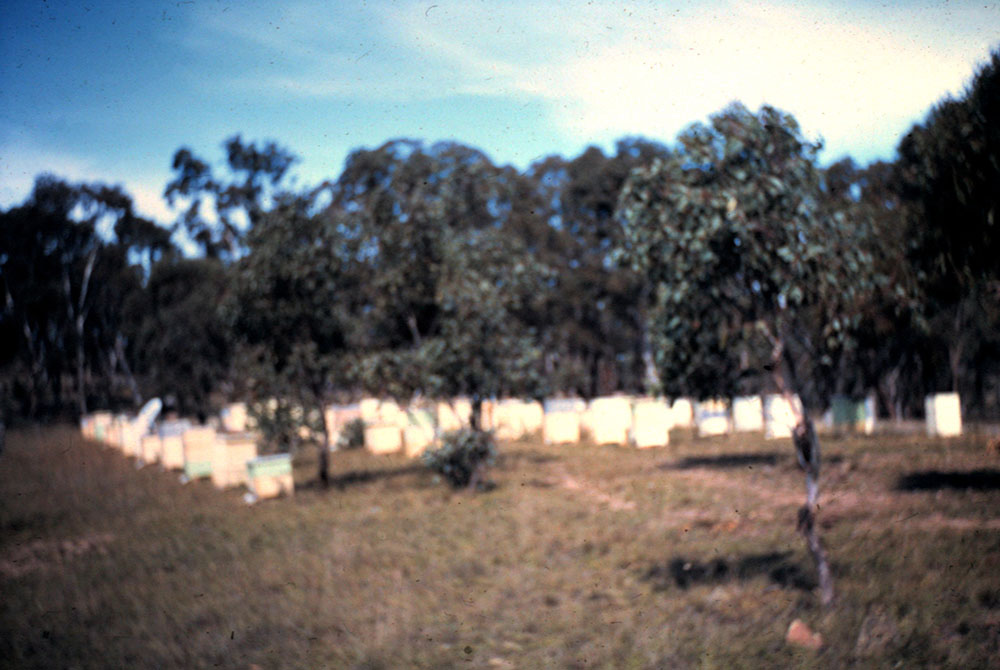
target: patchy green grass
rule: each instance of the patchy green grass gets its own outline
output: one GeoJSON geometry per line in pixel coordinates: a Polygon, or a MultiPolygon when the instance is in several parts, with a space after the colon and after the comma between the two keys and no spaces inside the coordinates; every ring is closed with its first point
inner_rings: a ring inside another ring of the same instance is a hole
{"type": "Polygon", "coordinates": [[[534,440],[503,444],[490,492],[454,492],[412,461],[351,450],[333,455],[335,487],[325,492],[309,484],[315,468],[308,453],[296,463],[296,497],[246,507],[239,491],[219,492],[203,481],[181,486],[175,473],[136,468],[115,452],[84,441],[70,428],[11,432],[0,465],[0,663],[17,667],[501,668],[990,667],[1000,656],[1000,461],[976,438],[948,441],[918,437],[826,438],[822,528],[837,577],[838,605],[824,612],[813,593],[814,569],[793,524],[804,486],[787,441],[766,442],[758,436],[698,440],[677,431],[671,448],[641,451],[587,445],[549,448],[534,440]],[[824,635],[825,646],[816,653],[786,645],[784,632],[796,617],[824,635]]]}

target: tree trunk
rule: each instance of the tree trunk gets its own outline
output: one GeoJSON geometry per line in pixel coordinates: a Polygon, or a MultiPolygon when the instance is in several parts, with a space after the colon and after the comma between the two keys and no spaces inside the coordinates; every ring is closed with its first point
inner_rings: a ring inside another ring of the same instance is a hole
{"type": "Polygon", "coordinates": [[[320,483],[323,488],[328,488],[330,483],[329,468],[329,454],[330,428],[327,423],[326,416],[322,401],[318,406],[322,428],[322,438],[319,445],[319,454],[318,475],[320,483]]]}
{"type": "Polygon", "coordinates": [[[811,419],[804,406],[800,408],[792,401],[800,386],[793,356],[781,343],[775,352],[784,359],[784,374],[778,373],[782,366],[775,366],[775,379],[784,396],[798,416],[792,435],[798,461],[805,474],[806,480],[806,504],[798,511],[798,529],[804,537],[817,569],[821,603],[824,607],[832,604],[835,596],[832,574],[826,552],[821,542],[816,524],[816,516],[819,506],[820,445],[811,419]]]}
{"type": "Polygon", "coordinates": [[[473,395],[471,405],[470,426],[472,430],[477,432],[481,430],[482,422],[482,398],[477,395],[473,395]]]}
{"type": "Polygon", "coordinates": [[[832,575],[825,549],[822,545],[816,525],[816,513],[818,509],[820,457],[820,448],[812,421],[807,412],[803,411],[793,433],[793,439],[799,462],[806,475],[806,504],[798,511],[798,529],[803,535],[817,568],[821,600],[823,606],[828,606],[834,601],[834,588],[832,575]]]}

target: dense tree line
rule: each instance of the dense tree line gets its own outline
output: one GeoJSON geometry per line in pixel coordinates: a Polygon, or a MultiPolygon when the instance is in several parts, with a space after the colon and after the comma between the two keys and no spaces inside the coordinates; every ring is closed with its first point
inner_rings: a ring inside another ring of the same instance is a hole
{"type": "Polygon", "coordinates": [[[137,216],[129,195],[116,186],[76,184],[43,174],[27,201],[0,214],[0,400],[8,417],[70,416],[98,407],[127,408],[156,395],[183,414],[209,413],[227,398],[278,398],[300,420],[323,432],[322,405],[365,391],[399,397],[469,395],[476,405],[491,396],[662,391],[695,396],[764,391],[791,383],[811,407],[821,408],[832,393],[876,394],[883,414],[899,418],[918,415],[926,392],[958,389],[970,416],[996,416],[1000,408],[1000,269],[997,227],[1000,174],[1000,53],[993,53],[961,98],[944,100],[902,138],[895,161],[860,167],[848,158],[823,168],[791,116],[765,107],[755,113],[735,104],[666,145],[636,137],[621,140],[610,155],[592,146],[576,157],[549,156],[521,171],[494,163],[484,152],[459,143],[398,140],[350,154],[341,174],[310,190],[291,188],[285,178],[296,157],[278,144],[228,139],[222,173],[189,148],[177,150],[165,196],[183,212],[170,228],[137,216]],[[196,256],[180,252],[177,239],[188,239],[201,249],[196,256]]]}

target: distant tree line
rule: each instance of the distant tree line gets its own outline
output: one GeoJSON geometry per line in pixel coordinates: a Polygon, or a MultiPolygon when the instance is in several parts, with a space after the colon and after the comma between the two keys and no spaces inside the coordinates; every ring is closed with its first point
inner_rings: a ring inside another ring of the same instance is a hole
{"type": "Polygon", "coordinates": [[[791,116],[766,107],[754,113],[736,104],[682,133],[673,145],[633,137],[620,140],[611,156],[592,146],[576,157],[548,156],[519,172],[462,143],[397,140],[351,153],[341,174],[309,190],[290,187],[286,176],[296,157],[278,144],[227,140],[223,172],[185,147],[176,152],[165,197],[182,212],[170,227],[142,218],[123,189],[41,175],[27,201],[0,214],[0,400],[7,418],[73,416],[98,407],[130,408],[155,395],[183,414],[205,414],[229,398],[276,399],[290,415],[322,432],[323,404],[364,392],[400,397],[468,395],[475,406],[492,396],[570,394],[591,397],[620,391],[702,396],[774,390],[790,369],[807,404],[820,408],[831,394],[876,394],[883,414],[897,418],[919,415],[926,392],[958,390],[968,416],[997,416],[1000,409],[1000,52],[994,52],[961,97],[942,101],[901,139],[895,161],[858,166],[849,157],[823,169],[791,116]],[[181,252],[181,237],[198,246],[198,255],[181,252]]]}

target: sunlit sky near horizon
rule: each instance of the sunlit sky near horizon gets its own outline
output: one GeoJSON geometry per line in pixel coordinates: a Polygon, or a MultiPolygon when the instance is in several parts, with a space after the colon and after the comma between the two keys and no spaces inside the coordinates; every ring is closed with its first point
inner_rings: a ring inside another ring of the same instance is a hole
{"type": "Polygon", "coordinates": [[[794,114],[808,137],[825,140],[824,164],[849,154],[860,163],[892,158],[901,135],[945,95],[959,95],[991,50],[1000,47],[1000,3],[754,2],[576,2],[539,0],[502,2],[242,2],[223,0],[156,2],[7,2],[0,4],[0,208],[24,201],[38,173],[48,171],[75,181],[120,183],[133,195],[140,211],[166,224],[175,217],[161,197],[173,154],[181,145],[218,164],[222,161],[221,141],[239,132],[245,140],[276,140],[301,158],[292,172],[300,186],[338,176],[349,151],[399,137],[460,141],[484,150],[495,162],[523,167],[551,153],[573,158],[591,143],[611,152],[616,139],[634,134],[671,144],[683,128],[738,100],[755,110],[764,102],[794,114]]]}

